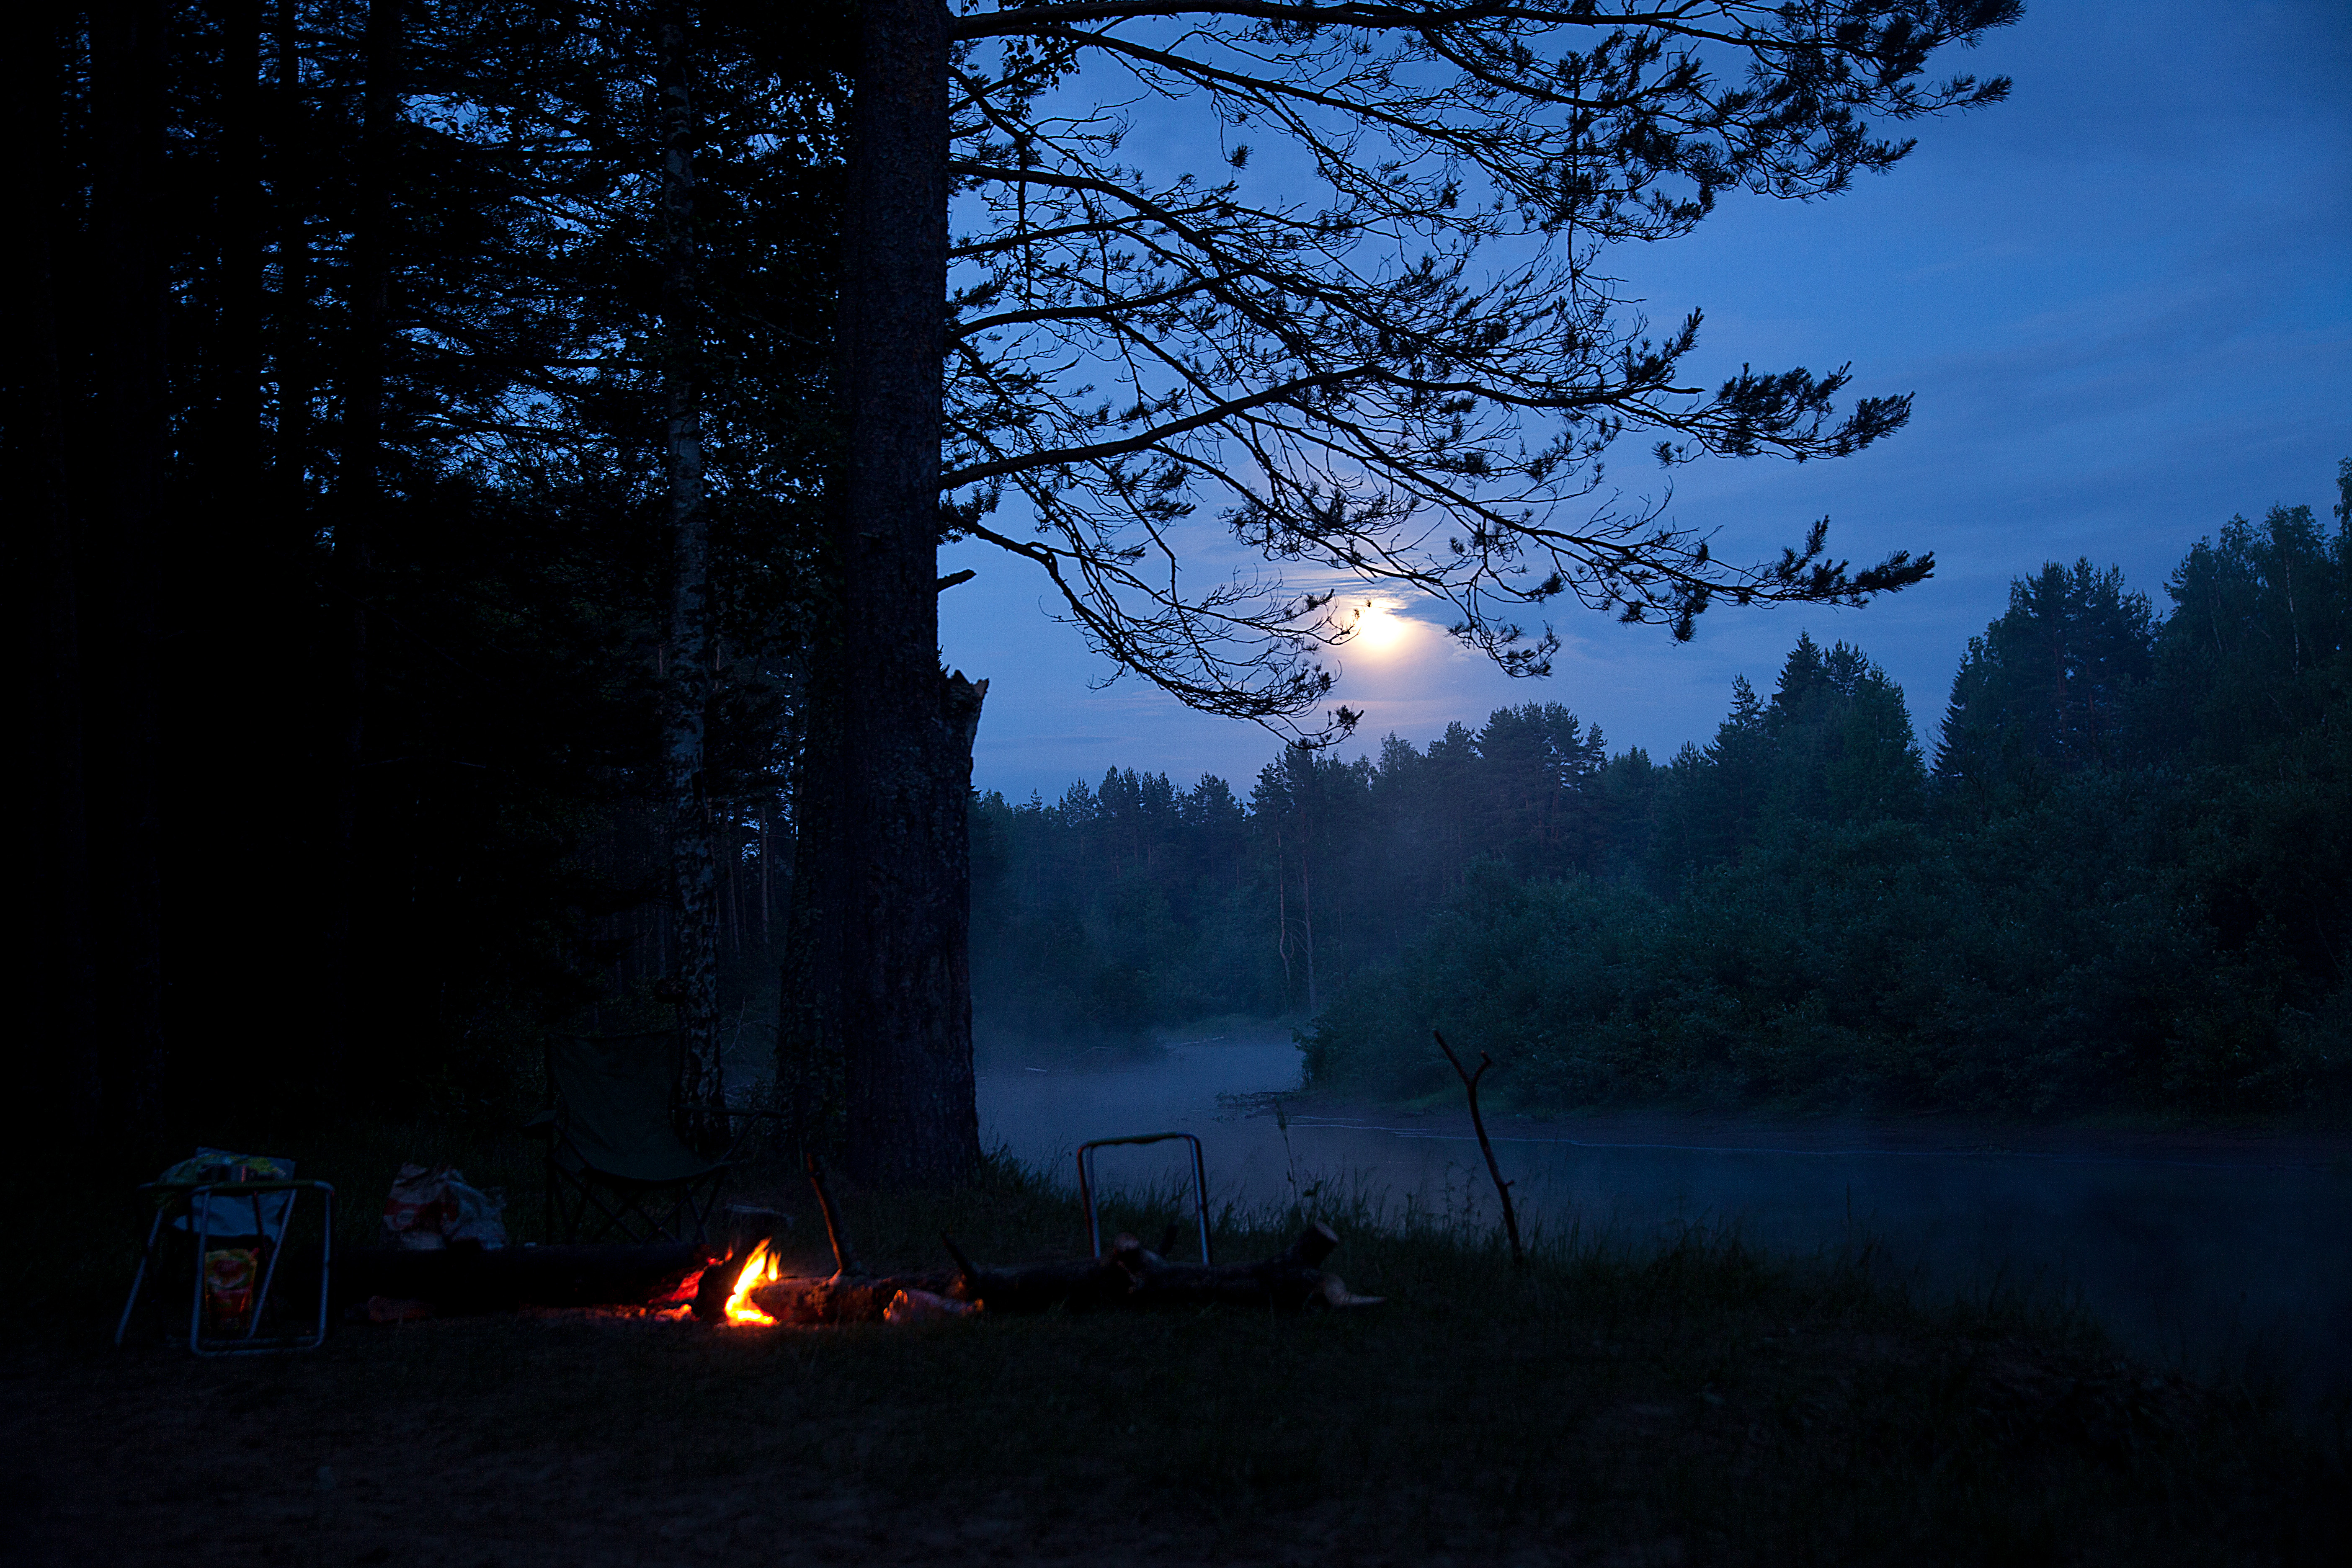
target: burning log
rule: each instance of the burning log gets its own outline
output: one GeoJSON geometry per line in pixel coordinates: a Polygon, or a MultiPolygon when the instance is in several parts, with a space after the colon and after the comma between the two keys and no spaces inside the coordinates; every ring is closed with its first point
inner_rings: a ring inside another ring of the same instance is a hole
{"type": "Polygon", "coordinates": [[[726,1212],[725,1248],[703,1272],[692,1302],[693,1315],[702,1322],[734,1321],[746,1288],[744,1282],[757,1273],[764,1279],[776,1277],[772,1244],[781,1230],[791,1227],[791,1217],[774,1210],[730,1205],[726,1212]]]}
{"type": "Polygon", "coordinates": [[[1376,1305],[1381,1299],[1358,1296],[1320,1266],[1339,1242],[1336,1233],[1321,1223],[1311,1223],[1286,1251],[1260,1262],[1215,1266],[1171,1263],[1131,1236],[1120,1235],[1106,1257],[1002,1268],[975,1266],[951,1238],[942,1237],[957,1268],[951,1272],[872,1276],[838,1273],[827,1279],[769,1278],[751,1282],[740,1293],[758,1316],[747,1321],[814,1324],[883,1321],[902,1292],[914,1300],[925,1293],[1000,1313],[1224,1305],[1296,1310],[1317,1304],[1335,1308],[1376,1305]]]}

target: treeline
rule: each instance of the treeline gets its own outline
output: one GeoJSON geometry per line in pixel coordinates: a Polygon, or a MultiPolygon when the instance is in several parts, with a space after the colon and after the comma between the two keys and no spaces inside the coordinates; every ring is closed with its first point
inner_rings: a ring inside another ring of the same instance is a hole
{"type": "Polygon", "coordinates": [[[1740,679],[1716,737],[1656,764],[1637,750],[1608,755],[1600,734],[1555,704],[1507,709],[1420,749],[1393,737],[1353,763],[1292,751],[1264,769],[1245,803],[1217,779],[1181,792],[1163,778],[1118,771],[1052,804],[983,798],[976,811],[976,958],[982,1017],[1003,1033],[1130,1031],[1225,1011],[1311,1016],[1307,1066],[1318,1083],[1394,1096],[1438,1090],[1448,1079],[1428,1044],[1433,1025],[1506,1062],[1511,1094],[1530,1106],[1663,1099],[2063,1111],[2098,1106],[2195,1109],[2340,1106],[2352,1071],[2352,463],[2329,531],[2304,506],[2232,523],[2192,550],[2167,582],[2169,615],[2084,561],[2013,583],[2008,609],[1964,655],[1931,758],[1921,752],[1902,692],[1857,647],[1798,640],[1768,698],[1740,679]]]}
{"type": "Polygon", "coordinates": [[[993,792],[977,800],[973,818],[975,997],[985,1027],[1021,1035],[1091,1036],[1227,1013],[1314,1014],[1363,963],[1396,952],[1479,860],[1496,858],[1529,875],[1554,876],[1612,865],[1630,827],[1646,814],[1655,771],[1638,751],[1609,761],[1601,736],[1555,703],[1500,710],[1475,734],[1456,723],[1424,752],[1391,735],[1376,762],[1291,747],[1262,770],[1246,799],[1213,775],[1181,790],[1165,775],[1112,768],[1096,788],[1076,782],[1056,801],[1013,805],[993,792]]]}
{"type": "Polygon", "coordinates": [[[802,674],[826,588],[813,558],[825,468],[845,14],[722,5],[612,10],[477,0],[139,1],[39,10],[11,32],[20,182],[1,431],[35,806],[28,1037],[42,1040],[30,1101],[65,1108],[53,1126],[158,1131],[169,1120],[477,1098],[529,1077],[543,1027],[617,1005],[660,1016],[656,981],[683,974],[677,845],[684,790],[708,868],[694,926],[733,973],[722,1010],[739,1016],[782,916],[802,674]]]}

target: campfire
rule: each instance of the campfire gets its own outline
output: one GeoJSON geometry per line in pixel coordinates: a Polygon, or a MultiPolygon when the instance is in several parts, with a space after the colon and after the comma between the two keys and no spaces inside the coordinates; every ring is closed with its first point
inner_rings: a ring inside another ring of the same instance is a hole
{"type": "Polygon", "coordinates": [[[751,1297],[759,1287],[777,1281],[781,1273],[779,1261],[767,1239],[761,1240],[738,1274],[723,1309],[724,1321],[732,1325],[775,1326],[780,1320],[760,1307],[751,1297]]]}
{"type": "Polygon", "coordinates": [[[875,1274],[859,1267],[816,1162],[809,1169],[835,1264],[829,1275],[787,1275],[773,1239],[785,1216],[763,1209],[730,1211],[738,1222],[721,1255],[697,1244],[365,1250],[337,1269],[349,1316],[383,1322],[479,1311],[579,1310],[747,1327],[774,1327],[865,1322],[905,1323],[987,1314],[1210,1305],[1353,1308],[1376,1304],[1378,1299],[1356,1295],[1321,1266],[1339,1241],[1328,1226],[1312,1222],[1281,1254],[1249,1264],[1178,1264],[1160,1255],[1173,1244],[1174,1227],[1157,1251],[1124,1234],[1097,1256],[1010,1266],[977,1265],[950,1237],[941,1237],[952,1267],[915,1273],[875,1274]]]}

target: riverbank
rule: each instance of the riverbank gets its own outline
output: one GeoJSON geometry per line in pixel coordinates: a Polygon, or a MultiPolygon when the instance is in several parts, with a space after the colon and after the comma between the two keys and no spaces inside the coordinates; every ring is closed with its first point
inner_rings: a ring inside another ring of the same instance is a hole
{"type": "MultiPolygon", "coordinates": [[[[2352,1165],[2345,1141],[2325,1131],[2261,1123],[2201,1128],[2114,1122],[2056,1124],[1958,1117],[1799,1118],[1654,1110],[1532,1117],[1503,1111],[1489,1121],[1525,1222],[1548,1233],[1662,1246],[1694,1226],[1737,1233],[1767,1254],[1794,1259],[1868,1255],[1881,1279],[1927,1296],[2024,1290],[2090,1311],[2138,1355],[2201,1374],[2270,1379],[2309,1405],[2352,1393],[2352,1165]]],[[[1021,1158],[1067,1177],[1070,1151],[1086,1139],[1144,1131],[1189,1131],[1204,1143],[1213,1196],[1244,1207],[1351,1194],[1476,1227],[1495,1222],[1492,1189],[1456,1090],[1421,1108],[1374,1107],[1298,1090],[1298,1054],[1282,1032],[1239,1030],[1171,1045],[1150,1061],[999,1060],[980,1083],[983,1133],[1021,1158]]],[[[1099,1162],[1105,1182],[1177,1180],[1178,1154],[1118,1149],[1099,1162]]]]}
{"type": "MultiPolygon", "coordinates": [[[[581,1312],[347,1329],[319,1353],[219,1364],[153,1345],[115,1353],[86,1322],[57,1323],[23,1343],[0,1375],[0,1427],[21,1562],[182,1564],[256,1561],[699,1564],[728,1556],[999,1563],[1281,1563],[2032,1562],[2147,1564],[2330,1562],[2345,1521],[2345,1435],[2246,1391],[2170,1375],[2122,1354],[2083,1317],[2012,1300],[1925,1302],[1853,1267],[1780,1262],[1703,1232],[1660,1249],[1547,1242],[1519,1276],[1487,1233],[1374,1221],[1339,1207],[1337,1269],[1382,1307],[1299,1315],[1217,1311],[826,1330],[729,1330],[581,1312]]],[[[869,1264],[931,1266],[945,1229],[976,1256],[1011,1258],[1073,1246],[1079,1215],[1059,1187],[1002,1166],[982,1189],[925,1200],[848,1194],[849,1223],[869,1264]]],[[[1285,1220],[1223,1227],[1221,1258],[1272,1249],[1285,1220]]],[[[805,1195],[780,1171],[747,1182],[743,1194],[803,1212],[805,1195]]],[[[802,1215],[800,1267],[816,1268],[814,1215],[802,1215]]],[[[1113,1224],[1158,1228],[1150,1206],[1113,1211],[1113,1224]]]]}

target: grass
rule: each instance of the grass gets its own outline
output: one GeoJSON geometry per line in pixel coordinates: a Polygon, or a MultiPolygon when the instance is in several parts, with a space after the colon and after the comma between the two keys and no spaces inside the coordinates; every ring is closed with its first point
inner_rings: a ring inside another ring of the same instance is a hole
{"type": "MultiPolygon", "coordinates": [[[[346,1329],[318,1353],[222,1364],[148,1344],[116,1353],[103,1344],[127,1265],[53,1280],[29,1320],[20,1296],[1,1420],[31,1562],[598,1563],[939,1557],[1012,1561],[2126,1563],[2334,1562],[2344,1540],[2347,1439],[2341,1417],[2292,1419],[2259,1394],[2161,1376],[2116,1355],[2091,1323],[2015,1298],[1926,1303],[1874,1280],[1859,1260],[1787,1264],[1703,1231],[1639,1252],[1570,1237],[1540,1237],[1523,1277],[1494,1239],[1422,1213],[1381,1214],[1358,1197],[1324,1212],[1345,1238],[1332,1267],[1387,1306],[1346,1313],[1208,1312],[1041,1318],[835,1330],[740,1331],[579,1313],[346,1329]]],[[[868,1268],[937,1267],[945,1229],[980,1258],[1012,1260],[1078,1247],[1079,1214],[1068,1193],[1003,1164],[974,1190],[921,1196],[845,1194],[847,1220],[868,1268]]],[[[823,1234],[798,1183],[754,1171],[742,1194],[799,1213],[794,1262],[822,1267],[823,1234]]],[[[496,1148],[425,1150],[391,1131],[349,1142],[347,1158],[454,1157],[481,1181],[499,1175],[496,1148]]],[[[1223,1259],[1276,1250],[1297,1215],[1226,1213],[1216,1233],[1223,1259]]],[[[1173,1197],[1111,1208],[1106,1220],[1156,1239],[1173,1197]]]]}

